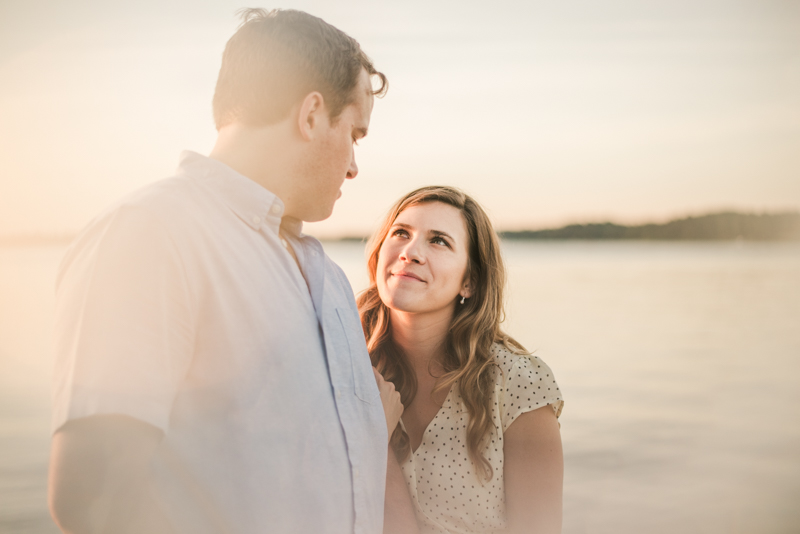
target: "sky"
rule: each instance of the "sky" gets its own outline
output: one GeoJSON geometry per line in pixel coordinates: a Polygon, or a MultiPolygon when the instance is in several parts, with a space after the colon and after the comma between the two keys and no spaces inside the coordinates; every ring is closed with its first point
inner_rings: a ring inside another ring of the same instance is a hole
{"type": "Polygon", "coordinates": [[[114,2],[109,0],[42,1],[0,0],[0,236],[75,233],[107,206],[137,188],[172,174],[184,148],[207,154],[216,140],[210,103],[224,45],[239,24],[235,13],[240,7],[295,8],[313,13],[355,37],[391,83],[387,96],[375,103],[369,136],[356,147],[359,177],[346,183],[331,219],[306,226],[306,232],[323,237],[368,234],[395,199],[420,185],[445,184],[463,188],[485,206],[498,229],[508,230],[607,220],[629,224],[728,209],[759,212],[800,209],[800,1],[590,0],[556,2],[526,1],[288,1],[273,5],[219,0],[114,2]]]}

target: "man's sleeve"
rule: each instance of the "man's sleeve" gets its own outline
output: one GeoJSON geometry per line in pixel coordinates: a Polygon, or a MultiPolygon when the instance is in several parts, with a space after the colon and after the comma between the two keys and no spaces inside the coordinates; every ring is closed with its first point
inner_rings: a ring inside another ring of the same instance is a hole
{"type": "Polygon", "coordinates": [[[54,401],[52,428],[54,432],[69,420],[100,414],[125,414],[166,430],[173,400],[191,362],[194,336],[194,307],[183,258],[163,219],[141,207],[122,206],[93,223],[70,248],[60,268],[56,289],[54,401]]]}

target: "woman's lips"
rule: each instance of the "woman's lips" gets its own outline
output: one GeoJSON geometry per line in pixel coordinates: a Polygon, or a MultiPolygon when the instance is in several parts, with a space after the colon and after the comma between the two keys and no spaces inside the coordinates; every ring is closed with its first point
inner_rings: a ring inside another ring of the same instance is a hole
{"type": "Polygon", "coordinates": [[[412,273],[404,271],[392,272],[392,276],[398,277],[402,279],[415,280],[421,282],[425,282],[422,278],[412,273]]]}

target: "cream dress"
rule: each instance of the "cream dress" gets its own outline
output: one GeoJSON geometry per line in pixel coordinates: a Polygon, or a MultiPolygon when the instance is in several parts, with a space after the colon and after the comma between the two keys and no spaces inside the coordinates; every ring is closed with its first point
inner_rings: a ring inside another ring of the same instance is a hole
{"type": "Polygon", "coordinates": [[[414,505],[418,523],[423,533],[484,533],[503,529],[506,525],[504,495],[503,462],[503,433],[519,415],[550,404],[558,417],[564,404],[561,393],[549,367],[538,356],[513,354],[501,344],[493,344],[492,351],[498,366],[494,367],[495,376],[493,420],[495,424],[483,453],[494,470],[492,479],[482,484],[468,455],[466,444],[466,432],[468,416],[456,383],[452,387],[439,411],[425,430],[420,445],[401,465],[414,505]]]}

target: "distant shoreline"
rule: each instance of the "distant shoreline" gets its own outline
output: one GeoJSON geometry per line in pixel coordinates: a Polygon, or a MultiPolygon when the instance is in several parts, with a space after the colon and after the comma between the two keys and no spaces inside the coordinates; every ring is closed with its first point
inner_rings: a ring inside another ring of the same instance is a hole
{"type": "Polygon", "coordinates": [[[500,232],[501,238],[515,240],[659,240],[682,241],[793,241],[800,240],[800,212],[789,212],[766,214],[752,214],[732,212],[722,212],[678,219],[661,224],[648,224],[628,226],[607,222],[603,223],[575,224],[553,229],[512,231],[500,232]]]}
{"type": "MultiPolygon", "coordinates": [[[[550,229],[507,231],[499,231],[500,238],[507,240],[614,240],[705,241],[800,241],[800,212],[796,211],[755,214],[752,213],[722,212],[675,219],[662,224],[624,225],[609,222],[566,225],[562,227],[550,229]]],[[[355,236],[348,236],[340,238],[324,240],[336,242],[366,242],[367,237],[355,236]]]]}
{"type": "MultiPolygon", "coordinates": [[[[533,230],[499,231],[500,237],[505,240],[593,240],[702,241],[800,241],[800,211],[754,214],[750,213],[724,212],[675,219],[662,224],[624,225],[609,222],[566,225],[558,228],[533,230]]],[[[12,235],[0,237],[0,247],[67,245],[74,239],[75,235],[12,235]]],[[[351,236],[336,238],[321,238],[326,242],[367,242],[368,236],[351,236]]]]}

